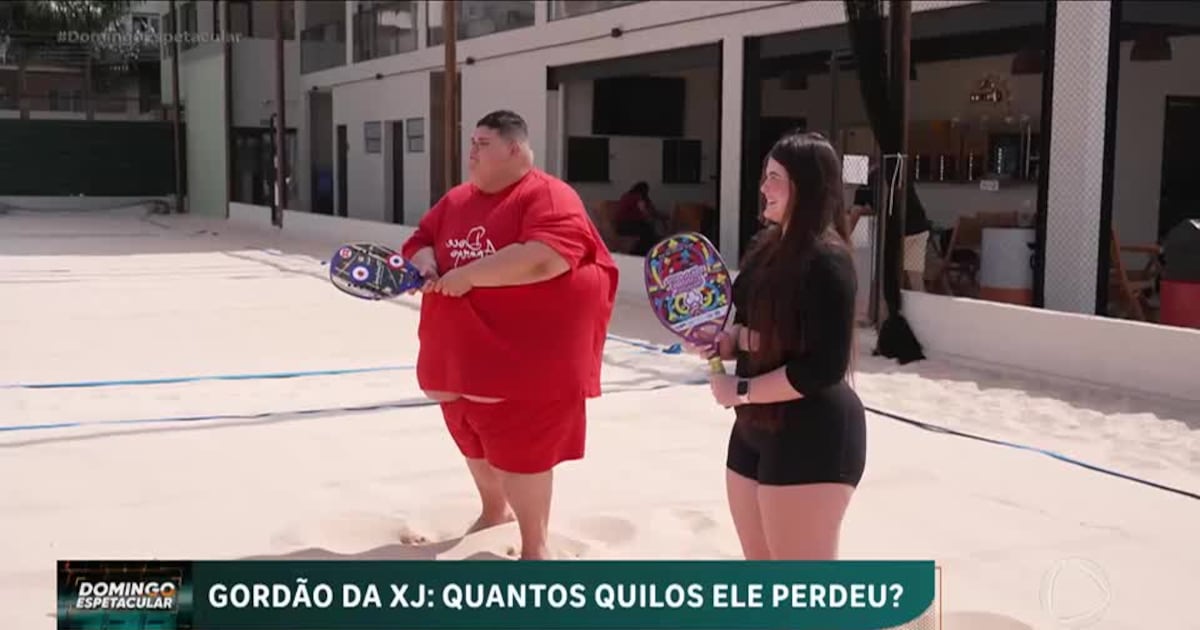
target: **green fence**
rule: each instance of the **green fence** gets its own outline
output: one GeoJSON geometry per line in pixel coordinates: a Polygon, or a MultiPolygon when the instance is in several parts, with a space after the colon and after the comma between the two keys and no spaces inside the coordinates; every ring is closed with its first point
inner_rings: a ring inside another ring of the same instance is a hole
{"type": "MultiPolygon", "coordinates": [[[[17,196],[160,196],[175,194],[175,136],[170,121],[136,121],[34,120],[2,119],[0,123],[0,195],[17,196]]],[[[180,156],[186,170],[186,127],[180,124],[180,156]]],[[[185,177],[182,193],[187,193],[185,177]]]]}

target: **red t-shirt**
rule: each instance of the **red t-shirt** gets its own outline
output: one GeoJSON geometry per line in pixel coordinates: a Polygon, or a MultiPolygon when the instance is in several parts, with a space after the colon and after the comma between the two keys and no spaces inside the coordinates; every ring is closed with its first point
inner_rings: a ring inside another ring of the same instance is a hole
{"type": "Polygon", "coordinates": [[[618,269],[576,192],[566,184],[536,168],[504,190],[489,195],[468,182],[452,189],[427,213],[400,251],[409,258],[422,247],[433,246],[440,274],[489,255],[511,244],[538,241],[551,247],[567,260],[571,270],[551,280],[529,285],[475,288],[458,298],[429,293],[422,296],[417,375],[421,389],[517,400],[556,400],[600,396],[600,372],[603,347],[616,296],[618,269]]]}

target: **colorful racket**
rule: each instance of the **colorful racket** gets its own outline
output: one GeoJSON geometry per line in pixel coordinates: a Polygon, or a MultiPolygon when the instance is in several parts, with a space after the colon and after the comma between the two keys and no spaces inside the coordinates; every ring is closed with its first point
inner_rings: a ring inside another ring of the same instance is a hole
{"type": "MultiPolygon", "coordinates": [[[[701,347],[715,345],[717,335],[724,329],[732,307],[732,284],[728,270],[717,249],[701,234],[689,232],[675,235],[656,244],[647,254],[645,262],[645,283],[652,310],[663,325],[688,342],[701,347]]],[[[712,373],[724,373],[724,366],[719,356],[715,356],[709,362],[712,373]]]]}
{"type": "Polygon", "coordinates": [[[426,282],[415,266],[396,251],[383,246],[367,243],[355,243],[341,246],[336,250],[329,263],[330,280],[335,287],[352,296],[369,300],[391,299],[421,286],[426,282]]]}

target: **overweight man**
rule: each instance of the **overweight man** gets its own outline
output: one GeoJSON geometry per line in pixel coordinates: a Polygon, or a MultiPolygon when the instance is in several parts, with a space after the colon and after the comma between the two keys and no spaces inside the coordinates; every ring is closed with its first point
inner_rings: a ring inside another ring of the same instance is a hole
{"type": "Polygon", "coordinates": [[[468,181],[451,189],[426,215],[401,251],[425,274],[419,329],[418,383],[427,396],[439,401],[450,434],[465,459],[481,498],[481,514],[468,533],[516,519],[521,531],[521,559],[549,559],[547,541],[554,468],[562,462],[584,458],[587,399],[599,397],[602,350],[615,303],[618,269],[576,192],[566,183],[534,167],[526,122],[514,112],[501,110],[480,118],[471,137],[468,181]]]}

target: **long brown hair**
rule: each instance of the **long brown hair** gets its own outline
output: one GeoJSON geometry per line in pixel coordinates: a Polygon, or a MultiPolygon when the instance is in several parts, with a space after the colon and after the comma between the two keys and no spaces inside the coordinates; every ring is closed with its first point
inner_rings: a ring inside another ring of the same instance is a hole
{"type": "MultiPolygon", "coordinates": [[[[787,172],[790,188],[789,201],[777,225],[770,225],[759,233],[744,260],[744,267],[755,269],[748,295],[748,325],[758,336],[758,348],[749,352],[749,366],[752,377],[781,367],[787,355],[798,353],[805,346],[804,331],[796,322],[796,313],[807,306],[813,306],[820,296],[806,296],[808,270],[819,248],[836,247],[851,252],[848,216],[843,196],[842,161],[837,152],[823,135],[818,133],[792,132],[780,138],[773,146],[764,162],[764,178],[767,161],[773,159],[787,172]]],[[[750,405],[752,419],[768,425],[778,425],[782,405],[750,405]]]]}

